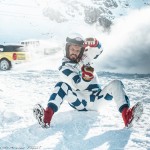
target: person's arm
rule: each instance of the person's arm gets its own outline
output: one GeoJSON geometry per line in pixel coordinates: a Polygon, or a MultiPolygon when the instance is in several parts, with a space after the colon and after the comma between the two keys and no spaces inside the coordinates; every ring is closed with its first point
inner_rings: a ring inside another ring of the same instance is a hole
{"type": "Polygon", "coordinates": [[[98,58],[98,57],[103,51],[101,44],[96,38],[87,38],[85,41],[84,45],[85,49],[84,54],[81,60],[84,65],[88,65],[92,64],[92,62],[93,60],[98,58]]]}

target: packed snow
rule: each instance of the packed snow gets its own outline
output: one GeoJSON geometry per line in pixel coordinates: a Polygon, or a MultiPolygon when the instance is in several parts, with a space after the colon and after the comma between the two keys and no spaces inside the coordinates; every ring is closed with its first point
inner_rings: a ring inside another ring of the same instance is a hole
{"type": "Polygon", "coordinates": [[[119,74],[103,72],[98,72],[100,82],[103,87],[111,81],[115,79],[119,79],[124,83],[126,91],[131,101],[131,107],[138,101],[142,101],[144,106],[144,112],[139,122],[131,129],[125,129],[121,115],[118,111],[113,101],[111,102],[99,112],[90,111],[84,112],[79,112],[73,109],[65,102],[62,104],[60,110],[56,113],[54,115],[49,129],[44,129],[40,127],[33,115],[32,110],[35,104],[40,103],[45,108],[50,95],[54,86],[59,79],[58,71],[56,69],[59,65],[58,60],[53,57],[49,56],[42,60],[33,62],[29,65],[29,63],[18,65],[11,70],[6,72],[0,71],[0,107],[1,105],[0,114],[0,149],[6,150],[9,149],[13,150],[14,149],[35,149],[68,150],[115,150],[119,149],[134,150],[150,150],[150,121],[149,117],[150,113],[150,75],[140,75],[136,74],[132,75],[128,74],[119,74]],[[53,65],[51,64],[55,64],[55,69],[53,65]]]}

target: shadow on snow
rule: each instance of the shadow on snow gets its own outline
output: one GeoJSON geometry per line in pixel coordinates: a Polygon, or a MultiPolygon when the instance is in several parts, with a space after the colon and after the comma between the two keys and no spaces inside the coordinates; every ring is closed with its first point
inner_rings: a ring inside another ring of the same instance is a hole
{"type": "Polygon", "coordinates": [[[48,147],[44,147],[44,144],[39,146],[39,148],[44,149],[51,149],[58,150],[62,149],[67,150],[81,150],[85,149],[88,150],[96,148],[102,146],[103,144],[107,144],[108,150],[115,149],[124,149],[130,138],[131,131],[126,129],[114,130],[110,125],[110,130],[96,136],[92,135],[88,138],[85,138],[91,128],[101,126],[101,122],[102,121],[98,120],[99,113],[90,111],[86,112],[70,111],[66,111],[68,112],[60,112],[54,115],[54,118],[51,124],[51,128],[47,129],[40,128],[38,124],[35,124],[26,128],[19,129],[11,134],[5,137],[0,140],[0,146],[4,148],[5,147],[12,147],[26,149],[29,147],[34,146],[40,142],[41,142],[46,139],[46,146],[48,147]],[[55,137],[56,133],[61,133],[61,136],[55,137]],[[54,142],[57,137],[58,142],[54,145],[53,140],[54,142]],[[53,141],[49,140],[50,136],[53,141]]]}

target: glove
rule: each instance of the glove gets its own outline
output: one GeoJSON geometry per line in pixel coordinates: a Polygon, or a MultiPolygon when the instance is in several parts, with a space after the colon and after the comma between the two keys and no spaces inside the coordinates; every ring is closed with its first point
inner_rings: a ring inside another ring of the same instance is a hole
{"type": "Polygon", "coordinates": [[[54,113],[53,109],[52,108],[48,108],[48,106],[45,111],[44,109],[44,118],[45,128],[47,125],[50,126],[50,122],[54,113]]]}
{"type": "Polygon", "coordinates": [[[90,66],[87,66],[83,65],[81,69],[82,73],[82,79],[88,82],[90,81],[94,78],[93,71],[94,73],[94,68],[90,66]]]}
{"type": "Polygon", "coordinates": [[[95,38],[86,38],[84,42],[84,47],[88,47],[86,46],[93,47],[97,47],[99,43],[99,41],[95,38]]]}

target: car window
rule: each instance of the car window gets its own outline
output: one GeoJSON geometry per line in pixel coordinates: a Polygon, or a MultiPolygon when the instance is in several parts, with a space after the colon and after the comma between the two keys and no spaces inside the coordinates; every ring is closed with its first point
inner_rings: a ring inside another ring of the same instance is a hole
{"type": "Polygon", "coordinates": [[[20,52],[25,51],[24,47],[22,46],[5,46],[4,49],[5,52],[20,52]]]}
{"type": "Polygon", "coordinates": [[[12,47],[9,46],[5,46],[4,49],[5,52],[12,52],[12,47]]]}
{"type": "Polygon", "coordinates": [[[14,48],[14,51],[17,52],[25,51],[24,47],[18,47],[14,48]]]}

